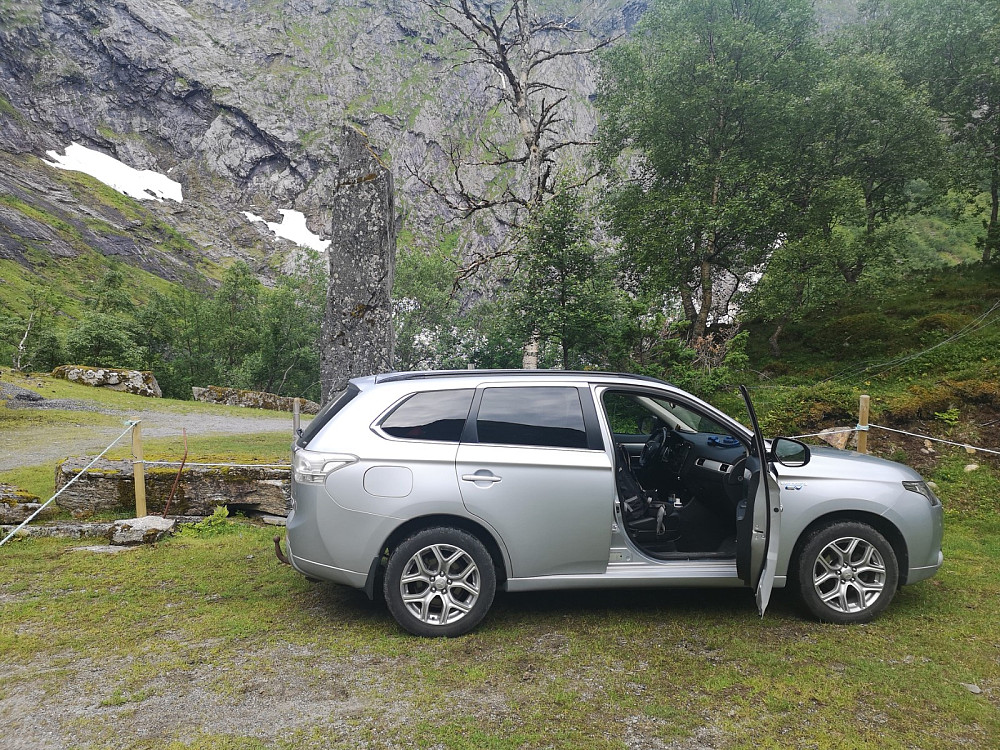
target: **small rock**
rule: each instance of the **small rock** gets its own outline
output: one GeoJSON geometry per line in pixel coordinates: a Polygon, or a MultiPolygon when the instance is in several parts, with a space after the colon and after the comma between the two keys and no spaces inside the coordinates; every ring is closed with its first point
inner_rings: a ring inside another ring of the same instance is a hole
{"type": "Polygon", "coordinates": [[[970,455],[975,455],[976,451],[976,448],[967,445],[965,448],[966,453],[970,455]]]}
{"type": "Polygon", "coordinates": [[[929,481],[928,480],[927,484],[930,489],[934,492],[937,493],[938,489],[939,491],[939,486],[935,483],[937,482],[929,481]]]}
{"type": "Polygon", "coordinates": [[[918,450],[920,451],[919,452],[924,455],[930,455],[934,452],[926,448],[922,448],[918,450]]]}
{"type": "Polygon", "coordinates": [[[960,683],[962,687],[968,690],[969,692],[977,695],[982,693],[982,689],[978,685],[967,683],[960,683]]]}
{"type": "Polygon", "coordinates": [[[172,532],[176,525],[176,521],[156,516],[146,516],[144,517],[115,521],[109,536],[112,545],[132,545],[156,542],[168,533],[172,532]]]}
{"type": "Polygon", "coordinates": [[[846,446],[851,436],[851,432],[839,431],[834,428],[830,428],[824,430],[819,433],[818,437],[834,447],[843,450],[846,446]]]}
{"type": "Polygon", "coordinates": [[[975,471],[979,468],[979,464],[972,463],[965,466],[964,469],[965,472],[968,473],[975,471]]]}

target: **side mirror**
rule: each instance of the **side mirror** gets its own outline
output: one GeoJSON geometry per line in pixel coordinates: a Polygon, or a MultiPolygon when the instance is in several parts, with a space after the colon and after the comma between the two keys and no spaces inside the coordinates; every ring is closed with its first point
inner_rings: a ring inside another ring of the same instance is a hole
{"type": "Polygon", "coordinates": [[[786,467],[795,468],[804,466],[810,461],[810,451],[807,445],[798,440],[782,437],[772,440],[770,453],[773,460],[786,467]]]}

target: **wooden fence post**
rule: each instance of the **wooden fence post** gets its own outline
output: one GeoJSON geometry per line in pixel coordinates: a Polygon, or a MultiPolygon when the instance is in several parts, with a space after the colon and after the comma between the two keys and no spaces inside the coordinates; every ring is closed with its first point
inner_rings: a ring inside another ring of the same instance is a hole
{"type": "Polygon", "coordinates": [[[141,422],[136,422],[133,427],[132,437],[133,465],[133,472],[136,507],[136,518],[147,516],[145,485],[144,464],[144,457],[141,432],[141,422]]]}
{"type": "Polygon", "coordinates": [[[857,446],[858,452],[864,454],[868,452],[868,433],[869,419],[870,395],[860,395],[857,441],[857,446]]]}

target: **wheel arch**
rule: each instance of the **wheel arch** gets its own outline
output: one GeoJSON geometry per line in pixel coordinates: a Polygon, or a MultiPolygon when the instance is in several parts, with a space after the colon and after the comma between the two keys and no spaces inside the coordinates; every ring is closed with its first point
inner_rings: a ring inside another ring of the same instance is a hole
{"type": "Polygon", "coordinates": [[[491,532],[482,525],[471,519],[460,516],[445,514],[433,514],[410,519],[396,527],[379,548],[379,556],[372,562],[365,588],[371,599],[376,591],[381,590],[380,580],[384,572],[389,553],[405,539],[422,530],[435,527],[454,527],[472,534],[485,546],[492,559],[496,573],[496,579],[498,587],[507,580],[507,572],[505,560],[499,544],[491,532]]]}
{"type": "Polygon", "coordinates": [[[880,533],[889,543],[896,557],[900,586],[905,585],[909,566],[907,546],[903,535],[891,521],[877,514],[858,510],[843,510],[829,513],[815,519],[807,525],[799,535],[790,556],[788,569],[790,577],[797,575],[798,563],[802,550],[810,536],[821,528],[837,522],[857,522],[870,526],[880,533]]]}

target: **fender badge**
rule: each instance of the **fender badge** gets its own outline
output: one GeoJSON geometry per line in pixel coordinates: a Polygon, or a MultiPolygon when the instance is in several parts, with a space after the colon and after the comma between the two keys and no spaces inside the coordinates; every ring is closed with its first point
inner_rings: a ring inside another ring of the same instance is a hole
{"type": "Polygon", "coordinates": [[[806,486],[802,483],[795,483],[793,484],[785,484],[783,488],[786,490],[802,490],[806,486]]]}

